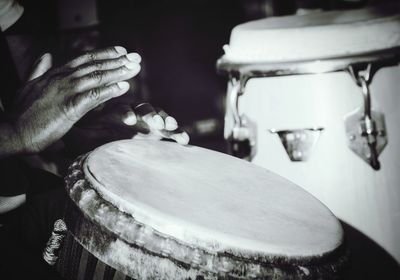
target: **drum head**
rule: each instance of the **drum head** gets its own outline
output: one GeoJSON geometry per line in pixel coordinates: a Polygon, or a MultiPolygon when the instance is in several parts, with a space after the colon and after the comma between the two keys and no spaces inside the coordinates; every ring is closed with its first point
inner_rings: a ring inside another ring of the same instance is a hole
{"type": "Polygon", "coordinates": [[[304,61],[359,56],[389,50],[400,47],[400,7],[398,2],[361,9],[342,11],[316,12],[304,15],[298,15],[268,18],[249,22],[237,26],[232,30],[229,45],[224,47],[225,53],[223,61],[233,63],[267,63],[304,61]]]}
{"type": "Polygon", "coordinates": [[[281,177],[245,161],[220,153],[192,146],[181,146],[175,143],[157,141],[127,140],[110,143],[97,149],[89,155],[84,164],[85,177],[100,196],[124,212],[132,215],[137,222],[144,224],[161,234],[183,243],[216,252],[228,252],[240,256],[244,255],[257,256],[263,255],[296,258],[320,256],[336,249],[342,242],[342,228],[333,214],[315,198],[297,186],[281,177]]]}

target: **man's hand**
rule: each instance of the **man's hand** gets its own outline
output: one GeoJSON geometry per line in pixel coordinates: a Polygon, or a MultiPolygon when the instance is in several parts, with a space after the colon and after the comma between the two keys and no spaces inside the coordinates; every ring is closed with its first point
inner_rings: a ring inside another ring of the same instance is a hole
{"type": "Polygon", "coordinates": [[[109,99],[122,95],[128,91],[129,85],[125,80],[132,78],[140,71],[140,56],[135,53],[128,54],[123,47],[112,47],[106,49],[90,52],[76,58],[63,66],[48,70],[51,59],[50,54],[44,54],[31,75],[33,79],[24,86],[18,95],[17,101],[10,115],[10,120],[21,151],[28,153],[40,152],[59,139],[85,114],[109,99]]]}

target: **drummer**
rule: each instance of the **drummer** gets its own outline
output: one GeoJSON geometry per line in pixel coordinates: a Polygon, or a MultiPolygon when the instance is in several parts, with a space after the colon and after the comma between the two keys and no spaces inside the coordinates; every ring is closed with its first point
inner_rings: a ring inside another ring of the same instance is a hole
{"type": "MultiPolygon", "coordinates": [[[[12,94],[13,102],[4,102],[9,95],[10,86],[0,92],[0,169],[2,181],[0,185],[0,278],[5,267],[2,258],[8,258],[11,263],[14,256],[20,262],[18,253],[5,256],[3,255],[14,243],[4,237],[7,227],[12,225],[20,231],[17,235],[21,240],[14,240],[18,243],[25,243],[35,249],[42,240],[46,240],[51,232],[47,232],[61,211],[63,194],[62,188],[56,188],[35,198],[28,199],[29,203],[25,208],[20,206],[25,203],[28,186],[32,184],[26,176],[31,170],[21,167],[20,156],[39,153],[60,139],[87,113],[105,102],[128,92],[130,85],[127,81],[139,73],[141,57],[136,53],[130,53],[120,45],[107,48],[86,53],[58,67],[52,67],[52,54],[46,53],[37,60],[27,82],[20,85],[20,89],[12,94]]],[[[187,134],[178,129],[176,120],[162,111],[156,111],[148,104],[143,104],[137,108],[118,112],[119,122],[131,127],[133,131],[145,132],[153,137],[167,136],[182,144],[187,144],[189,139],[187,134]]],[[[3,33],[21,18],[23,8],[11,0],[0,0],[0,26],[3,33]]],[[[0,41],[3,70],[14,69],[4,34],[0,32],[0,41]],[[9,62],[6,66],[4,60],[9,62]]],[[[18,80],[17,74],[10,71],[2,71],[2,80],[9,84],[10,80],[18,80]]],[[[62,179],[45,175],[52,178],[46,181],[62,187],[62,179]]],[[[41,177],[41,173],[33,177],[41,177]]],[[[11,249],[18,252],[17,248],[11,249]]]]}

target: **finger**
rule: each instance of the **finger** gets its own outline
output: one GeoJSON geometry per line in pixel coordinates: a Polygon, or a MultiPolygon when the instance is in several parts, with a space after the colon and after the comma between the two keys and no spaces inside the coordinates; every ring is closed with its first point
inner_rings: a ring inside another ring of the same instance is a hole
{"type": "Polygon", "coordinates": [[[78,67],[78,69],[73,73],[73,77],[76,78],[81,77],[93,72],[97,71],[101,71],[115,69],[123,66],[130,63],[135,63],[137,64],[141,62],[141,58],[139,54],[135,53],[129,53],[129,54],[112,59],[109,59],[86,63],[78,67]]]}
{"type": "Polygon", "coordinates": [[[28,81],[30,81],[37,78],[41,76],[49,70],[52,66],[52,55],[49,53],[45,53],[36,61],[33,67],[33,69],[28,78],[28,81]]]}
{"type": "Polygon", "coordinates": [[[73,68],[77,67],[84,64],[92,61],[110,59],[116,58],[127,54],[127,53],[126,49],[120,46],[113,46],[115,47],[111,47],[99,50],[93,51],[88,52],[74,59],[68,63],[67,62],[66,67],[73,68]]]}
{"type": "Polygon", "coordinates": [[[188,134],[184,131],[181,129],[179,128],[174,131],[164,131],[163,133],[163,137],[168,138],[174,140],[179,144],[182,145],[187,145],[189,142],[190,138],[188,134]]]}
{"type": "Polygon", "coordinates": [[[178,124],[175,118],[174,118],[170,116],[168,116],[165,120],[165,129],[169,131],[173,131],[177,129],[178,128],[178,124]]]}
{"type": "Polygon", "coordinates": [[[131,126],[135,125],[137,122],[137,118],[135,113],[131,110],[127,112],[123,115],[122,120],[126,125],[131,126]]]}
{"type": "Polygon", "coordinates": [[[110,99],[121,95],[125,93],[129,90],[129,83],[124,81],[116,83],[110,85],[96,88],[90,90],[76,95],[71,105],[71,108],[68,108],[67,112],[69,119],[76,120],[80,119],[84,114],[98,106],[104,102],[110,99]]]}
{"type": "Polygon", "coordinates": [[[171,131],[175,130],[178,128],[178,124],[175,118],[174,118],[170,116],[163,110],[159,108],[156,108],[157,114],[159,115],[163,118],[165,125],[165,129],[171,131]]]}
{"type": "Polygon", "coordinates": [[[102,71],[95,71],[88,74],[82,77],[73,79],[72,82],[74,84],[74,88],[75,92],[82,92],[90,90],[94,88],[126,80],[132,78],[139,73],[140,69],[140,64],[130,62],[124,66],[114,69],[102,71]]]}
{"type": "Polygon", "coordinates": [[[150,129],[161,130],[165,129],[165,124],[163,118],[159,115],[158,115],[156,110],[148,103],[143,103],[137,106],[136,106],[134,110],[139,118],[142,120],[148,125],[150,129]]]}

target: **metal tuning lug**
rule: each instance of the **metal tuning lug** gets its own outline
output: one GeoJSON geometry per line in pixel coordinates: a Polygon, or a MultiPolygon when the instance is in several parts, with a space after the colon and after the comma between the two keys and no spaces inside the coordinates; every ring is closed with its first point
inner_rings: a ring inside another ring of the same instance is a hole
{"type": "Polygon", "coordinates": [[[321,133],[325,129],[321,127],[317,127],[315,128],[310,128],[290,130],[282,130],[270,129],[269,132],[278,134],[278,135],[291,161],[307,161],[309,158],[319,138],[321,133]]]}
{"type": "Polygon", "coordinates": [[[240,115],[238,106],[239,96],[243,89],[245,81],[236,80],[232,78],[230,81],[231,82],[230,89],[228,92],[227,109],[227,114],[226,119],[225,126],[227,126],[227,119],[230,119],[232,123],[229,128],[225,132],[225,138],[228,142],[229,148],[229,153],[234,156],[242,159],[251,160],[254,153],[255,139],[255,130],[254,126],[250,120],[244,115],[240,115]]]}
{"type": "Polygon", "coordinates": [[[357,84],[361,88],[363,96],[363,106],[356,109],[345,116],[345,127],[348,145],[353,152],[354,152],[370,165],[375,170],[379,170],[380,168],[379,156],[387,144],[388,141],[386,131],[384,114],[380,112],[371,109],[371,95],[369,87],[369,83],[371,79],[371,64],[368,65],[366,70],[357,72],[350,66],[350,73],[357,84]]]}
{"type": "Polygon", "coordinates": [[[255,135],[254,129],[250,123],[246,116],[241,116],[242,122],[241,126],[234,127],[231,136],[227,139],[229,144],[229,153],[236,157],[243,159],[250,160],[253,158],[255,151],[255,138],[254,133],[255,135]]]}
{"type": "Polygon", "coordinates": [[[379,171],[380,167],[379,156],[387,144],[387,138],[385,125],[384,114],[376,111],[371,111],[371,118],[365,116],[363,108],[359,108],[345,116],[345,125],[348,147],[370,165],[374,169],[379,171]]]}

